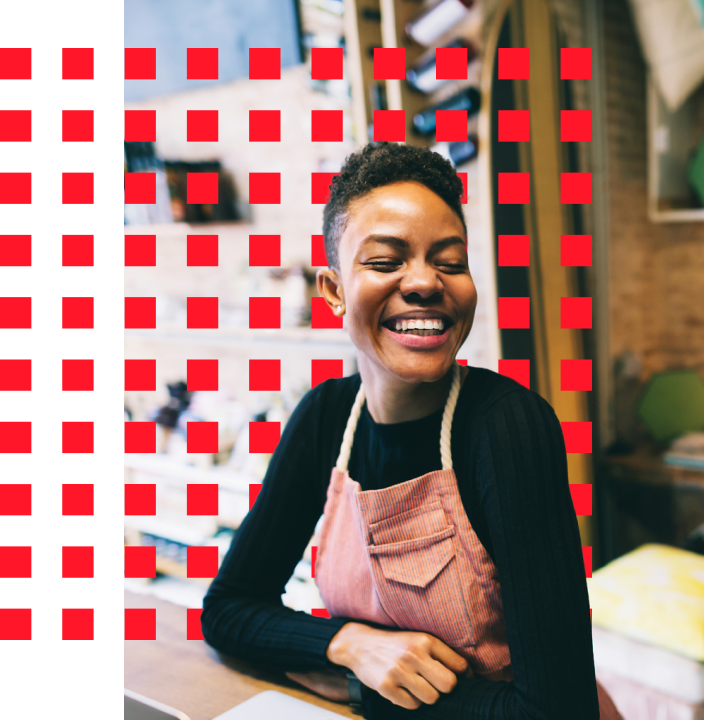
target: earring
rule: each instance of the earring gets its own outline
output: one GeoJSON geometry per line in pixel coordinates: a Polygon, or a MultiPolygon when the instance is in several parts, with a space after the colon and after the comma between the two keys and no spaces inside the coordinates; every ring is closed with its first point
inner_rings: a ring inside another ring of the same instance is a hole
{"type": "Polygon", "coordinates": [[[339,315],[342,313],[342,309],[340,305],[336,306],[335,311],[336,314],[339,315]]]}

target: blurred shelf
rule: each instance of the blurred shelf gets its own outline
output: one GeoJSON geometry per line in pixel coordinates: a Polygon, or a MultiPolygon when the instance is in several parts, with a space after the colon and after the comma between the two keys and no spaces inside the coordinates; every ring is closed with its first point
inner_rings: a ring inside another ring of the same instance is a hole
{"type": "Polygon", "coordinates": [[[185,330],[181,327],[167,327],[156,329],[138,329],[126,330],[124,336],[126,340],[137,339],[160,342],[217,345],[282,344],[292,347],[299,345],[305,346],[306,350],[313,345],[339,346],[353,351],[355,347],[345,329],[336,329],[301,327],[274,329],[227,328],[215,331],[191,329],[185,330]]]}
{"type": "Polygon", "coordinates": [[[190,582],[192,582],[207,586],[211,584],[213,578],[188,578],[186,566],[178,562],[163,557],[157,556],[156,561],[156,572],[171,577],[181,579],[186,579],[190,582]]]}
{"type": "Polygon", "coordinates": [[[247,220],[223,220],[223,221],[203,223],[193,223],[181,222],[154,224],[132,224],[124,225],[125,234],[139,234],[158,235],[170,234],[179,235],[192,233],[195,234],[207,234],[206,231],[213,234],[217,234],[218,228],[229,229],[239,226],[247,226],[253,224],[247,220]]]}

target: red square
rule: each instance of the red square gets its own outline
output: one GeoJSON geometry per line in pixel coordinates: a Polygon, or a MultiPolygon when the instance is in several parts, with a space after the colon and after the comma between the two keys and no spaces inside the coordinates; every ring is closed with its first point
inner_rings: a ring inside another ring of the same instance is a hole
{"type": "Polygon", "coordinates": [[[125,267],[144,266],[148,266],[152,267],[156,266],[156,235],[138,235],[125,235],[125,267]]]}
{"type": "Polygon", "coordinates": [[[249,110],[249,142],[281,142],[281,114],[280,110],[249,110]]]}
{"type": "Polygon", "coordinates": [[[92,516],[94,513],[94,484],[62,484],[62,515],[67,516],[92,516]]]}
{"type": "Polygon", "coordinates": [[[62,360],[62,391],[94,391],[94,360],[89,359],[83,360],[62,360]]]}
{"type": "Polygon", "coordinates": [[[592,329],[592,297],[561,297],[561,329],[592,329]]]}
{"type": "Polygon", "coordinates": [[[561,266],[592,266],[592,235],[561,235],[561,266]]]}
{"type": "Polygon", "coordinates": [[[466,142],[468,139],[468,115],[467,110],[438,110],[436,113],[436,140],[439,142],[466,142]]]}
{"type": "Polygon", "coordinates": [[[249,359],[249,391],[271,391],[280,392],[281,388],[281,359],[249,359]]]}
{"type": "Polygon", "coordinates": [[[125,122],[125,135],[124,140],[127,142],[156,142],[156,110],[125,110],[124,120],[125,122]]]}
{"type": "Polygon", "coordinates": [[[592,391],[592,359],[561,359],[561,391],[592,391]]]}
{"type": "Polygon", "coordinates": [[[276,267],[281,265],[281,235],[249,235],[249,267],[262,266],[274,266],[276,267]]]}
{"type": "Polygon", "coordinates": [[[129,421],[125,423],[125,453],[156,453],[156,422],[139,422],[129,421]]]}
{"type": "Polygon", "coordinates": [[[281,204],[281,178],[280,173],[249,173],[249,204],[281,204]]]}
{"type": "Polygon", "coordinates": [[[343,139],[343,110],[311,110],[312,129],[311,138],[313,142],[341,142],[343,139]]]}
{"type": "Polygon", "coordinates": [[[311,388],[331,378],[343,378],[343,361],[340,359],[311,359],[311,388]]]}
{"type": "Polygon", "coordinates": [[[187,578],[214,578],[217,574],[219,561],[217,546],[211,546],[193,547],[189,546],[187,549],[187,578]]]}
{"type": "Polygon", "coordinates": [[[125,515],[130,516],[137,515],[152,516],[156,515],[156,484],[137,484],[129,483],[125,485],[125,515]]]}
{"type": "Polygon", "coordinates": [[[71,608],[69,609],[62,609],[62,640],[94,640],[94,609],[85,609],[71,608]]]}
{"type": "Polygon", "coordinates": [[[561,110],[561,142],[592,142],[592,112],[589,110],[561,110]]]}
{"type": "Polygon", "coordinates": [[[62,422],[62,453],[94,453],[94,422],[62,422]]]}
{"type": "Polygon", "coordinates": [[[525,329],[530,328],[530,297],[498,297],[498,307],[499,329],[525,329]]]}
{"type": "Polygon", "coordinates": [[[438,48],[436,51],[436,79],[449,80],[456,80],[467,79],[468,75],[468,48],[438,48]]]}
{"type": "Polygon", "coordinates": [[[156,640],[156,608],[125,608],[125,640],[156,640]]]}
{"type": "Polygon", "coordinates": [[[156,329],[156,297],[125,297],[125,329],[156,329]]]}
{"type": "Polygon", "coordinates": [[[281,52],[280,48],[249,48],[249,79],[280,79],[281,73],[281,52]]]}
{"type": "Polygon", "coordinates": [[[248,327],[252,329],[255,328],[281,328],[281,297],[249,297],[249,316],[248,327]]]}
{"type": "Polygon", "coordinates": [[[195,173],[187,173],[187,204],[218,204],[218,172],[197,172],[195,173]]]}
{"type": "Polygon", "coordinates": [[[217,453],[219,448],[218,437],[218,422],[187,422],[187,453],[217,453]]]}
{"type": "Polygon", "coordinates": [[[2,546],[0,549],[0,578],[32,578],[31,565],[31,546],[2,546]]]}
{"type": "Polygon", "coordinates": [[[530,79],[530,48],[498,48],[498,79],[503,80],[530,79]]]}
{"type": "Polygon", "coordinates": [[[124,173],[124,180],[125,204],[156,204],[156,173],[147,172],[124,173]]]}
{"type": "Polygon", "coordinates": [[[9,79],[31,79],[31,48],[0,48],[0,80],[9,79]]]}
{"type": "Polygon", "coordinates": [[[31,328],[31,297],[0,297],[0,329],[26,329],[31,328]]]}
{"type": "Polygon", "coordinates": [[[218,73],[218,48],[187,48],[187,79],[204,80],[217,80],[219,76],[218,73]]]}
{"type": "Polygon", "coordinates": [[[156,547],[152,546],[127,546],[124,548],[125,554],[125,565],[124,578],[156,578],[156,547]]]}
{"type": "Polygon", "coordinates": [[[592,173],[583,173],[561,173],[561,204],[592,204],[592,173]]]}
{"type": "Polygon", "coordinates": [[[219,511],[218,502],[218,484],[189,484],[187,486],[187,515],[208,515],[217,516],[219,511]]]}
{"type": "Polygon", "coordinates": [[[313,297],[311,300],[312,304],[311,309],[311,329],[333,328],[338,329],[343,329],[343,320],[342,316],[338,316],[333,313],[325,298],[321,297],[313,297]]]}
{"type": "Polygon", "coordinates": [[[530,204],[530,174],[526,172],[522,173],[500,173],[498,175],[498,204],[530,204]]]}
{"type": "Polygon", "coordinates": [[[593,487],[591,483],[570,483],[570,491],[575,509],[575,514],[579,516],[591,516],[593,503],[593,487]]]}
{"type": "Polygon", "coordinates": [[[251,510],[256,501],[256,500],[260,493],[262,488],[262,483],[249,483],[249,510],[251,510]]]}
{"type": "Polygon", "coordinates": [[[156,359],[125,359],[125,391],[156,391],[156,359]]]}
{"type": "Polygon", "coordinates": [[[561,48],[561,79],[568,79],[573,80],[577,79],[592,80],[592,48],[561,48]]]}
{"type": "Polygon", "coordinates": [[[187,391],[218,391],[218,359],[187,359],[187,391]]]}
{"type": "Polygon", "coordinates": [[[31,609],[0,608],[0,640],[31,640],[31,609]]]}
{"type": "MultiPolygon", "coordinates": [[[[468,172],[458,172],[457,175],[460,179],[462,183],[463,187],[463,191],[460,200],[461,204],[468,204],[468,186],[467,182],[468,172]]],[[[467,249],[467,240],[465,235],[465,252],[467,249]]]]}
{"type": "MultiPolygon", "coordinates": [[[[583,546],[582,549],[583,558],[585,569],[586,577],[591,579],[592,575],[592,546],[583,546]]],[[[590,608],[590,620],[591,618],[591,610],[590,608]]]]}
{"type": "Polygon", "coordinates": [[[62,549],[62,578],[94,578],[94,548],[91,546],[64,546],[62,549]]]}
{"type": "Polygon", "coordinates": [[[90,329],[94,328],[94,298],[90,297],[64,297],[62,300],[62,329],[90,329]]]}
{"type": "Polygon", "coordinates": [[[374,110],[373,117],[373,131],[374,142],[384,141],[397,142],[405,142],[405,128],[406,126],[404,110],[374,110]]]}
{"type": "Polygon", "coordinates": [[[31,204],[31,173],[14,173],[0,172],[0,204],[31,204]]]}
{"type": "Polygon", "coordinates": [[[311,608],[311,615],[315,617],[319,617],[330,618],[330,614],[328,610],[324,608],[311,608]]]}
{"type": "Polygon", "coordinates": [[[62,266],[94,266],[94,235],[62,235],[62,266]]]}
{"type": "Polygon", "coordinates": [[[374,48],[374,80],[405,79],[406,74],[405,59],[405,48],[374,48]]]}
{"type": "Polygon", "coordinates": [[[31,492],[32,486],[30,482],[25,484],[0,484],[0,516],[20,516],[31,515],[31,492]]]}
{"type": "Polygon", "coordinates": [[[328,202],[330,194],[330,189],[334,177],[341,174],[340,173],[331,173],[312,173],[311,180],[311,197],[312,195],[311,204],[325,204],[328,202]]]}
{"type": "Polygon", "coordinates": [[[592,422],[560,422],[562,429],[567,453],[592,453],[592,422]]]}
{"type": "Polygon", "coordinates": [[[0,391],[31,391],[31,359],[0,359],[0,391]]]}
{"type": "Polygon", "coordinates": [[[219,115],[218,110],[187,110],[187,142],[218,142],[219,136],[219,115]]]}
{"type": "Polygon", "coordinates": [[[0,266],[31,266],[32,255],[31,248],[31,235],[0,235],[0,266]]]}
{"type": "Polygon", "coordinates": [[[328,261],[325,249],[325,239],[323,234],[313,234],[311,237],[311,266],[314,267],[318,266],[329,267],[328,261]]]}
{"type": "Polygon", "coordinates": [[[156,48],[125,48],[125,80],[140,79],[156,79],[156,48]]]}
{"type": "Polygon", "coordinates": [[[187,640],[205,640],[202,633],[201,620],[202,608],[187,608],[187,640]]]}
{"type": "Polygon", "coordinates": [[[311,78],[315,80],[336,79],[343,79],[343,48],[311,48],[311,78]]]}
{"type": "Polygon", "coordinates": [[[526,110],[498,110],[498,142],[525,142],[530,141],[530,111],[526,110]]]}
{"type": "Polygon", "coordinates": [[[530,235],[498,235],[498,266],[502,267],[509,266],[530,266],[530,235]]]}
{"type": "Polygon", "coordinates": [[[498,372],[503,375],[509,377],[530,389],[530,359],[519,359],[509,360],[499,359],[498,364],[498,372]]]}
{"type": "Polygon", "coordinates": [[[206,266],[217,267],[219,262],[219,255],[218,251],[219,235],[187,235],[187,267],[206,266]]]}
{"type": "Polygon", "coordinates": [[[31,142],[31,110],[0,110],[0,142],[31,142]]]}
{"type": "Polygon", "coordinates": [[[62,79],[94,79],[94,48],[62,48],[62,79]]]}
{"type": "Polygon", "coordinates": [[[94,173],[62,173],[62,204],[94,204],[94,173]]]}
{"type": "Polygon", "coordinates": [[[61,142],[93,142],[93,110],[61,110],[61,142]]]}
{"type": "Polygon", "coordinates": [[[187,297],[187,329],[218,329],[218,297],[187,297]]]}
{"type": "Polygon", "coordinates": [[[249,453],[273,453],[280,439],[281,427],[281,423],[278,421],[265,422],[251,421],[249,424],[249,453]]]}

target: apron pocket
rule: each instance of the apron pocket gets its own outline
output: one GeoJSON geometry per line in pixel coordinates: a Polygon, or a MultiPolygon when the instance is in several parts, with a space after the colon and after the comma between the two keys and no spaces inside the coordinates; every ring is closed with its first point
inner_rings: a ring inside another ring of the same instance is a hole
{"type": "Polygon", "coordinates": [[[381,606],[397,625],[403,629],[429,633],[437,637],[450,646],[463,647],[475,644],[471,621],[465,602],[454,544],[455,526],[450,526],[431,535],[399,542],[367,546],[374,575],[375,587],[381,606]]]}

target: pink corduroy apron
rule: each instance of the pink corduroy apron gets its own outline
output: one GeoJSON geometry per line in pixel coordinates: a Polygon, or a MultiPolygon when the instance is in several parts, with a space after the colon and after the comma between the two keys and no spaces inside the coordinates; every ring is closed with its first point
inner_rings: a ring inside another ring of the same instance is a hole
{"type": "MultiPolygon", "coordinates": [[[[453,382],[443,417],[441,436],[441,453],[443,468],[386,488],[362,491],[359,483],[350,478],[347,468],[355,429],[366,396],[361,385],[345,430],[341,451],[331,475],[317,549],[315,580],[326,608],[332,617],[345,617],[434,635],[467,659],[472,674],[494,681],[514,681],[507,636],[497,568],[473,529],[462,504],[450,453],[450,430],[460,385],[460,365],[455,363],[453,382]]],[[[623,720],[602,688],[598,688],[602,720],[623,720]]]]}

